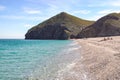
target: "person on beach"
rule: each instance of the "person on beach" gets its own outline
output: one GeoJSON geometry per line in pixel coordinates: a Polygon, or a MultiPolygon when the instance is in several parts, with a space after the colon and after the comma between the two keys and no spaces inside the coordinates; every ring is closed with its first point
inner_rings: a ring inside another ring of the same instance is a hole
{"type": "Polygon", "coordinates": [[[111,36],[111,38],[109,37],[106,38],[105,36],[104,39],[100,40],[99,42],[103,41],[112,40],[113,40],[111,36]]]}

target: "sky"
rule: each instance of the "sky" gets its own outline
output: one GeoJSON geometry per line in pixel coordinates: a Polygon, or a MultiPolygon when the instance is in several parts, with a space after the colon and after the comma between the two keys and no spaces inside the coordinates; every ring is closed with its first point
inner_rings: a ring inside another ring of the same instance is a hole
{"type": "Polygon", "coordinates": [[[4,39],[8,38],[19,39],[23,39],[25,38],[25,34],[28,30],[29,29],[34,26],[57,14],[58,14],[61,12],[66,12],[70,14],[78,17],[83,19],[92,20],[97,20],[101,17],[106,15],[110,13],[116,12],[119,13],[120,11],[120,0],[0,0],[0,39],[4,38],[4,39]]]}

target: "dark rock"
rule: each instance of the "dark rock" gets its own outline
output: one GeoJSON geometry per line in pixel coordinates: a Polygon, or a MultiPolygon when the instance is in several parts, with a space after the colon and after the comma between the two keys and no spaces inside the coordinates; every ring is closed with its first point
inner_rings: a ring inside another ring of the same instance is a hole
{"type": "Polygon", "coordinates": [[[74,16],[68,14],[64,12],[61,13],[41,23],[34,27],[29,30],[28,31],[25,36],[25,39],[57,39],[64,40],[73,38],[77,38],[76,37],[81,30],[89,25],[93,23],[93,21],[91,21],[83,20],[74,16]]]}
{"type": "Polygon", "coordinates": [[[56,24],[52,25],[47,25],[42,28],[39,28],[34,31],[34,30],[29,33],[25,34],[27,35],[26,38],[27,39],[61,39],[59,40],[64,39],[69,39],[69,37],[70,37],[68,33],[70,33],[70,32],[66,27],[59,24],[56,24]]]}

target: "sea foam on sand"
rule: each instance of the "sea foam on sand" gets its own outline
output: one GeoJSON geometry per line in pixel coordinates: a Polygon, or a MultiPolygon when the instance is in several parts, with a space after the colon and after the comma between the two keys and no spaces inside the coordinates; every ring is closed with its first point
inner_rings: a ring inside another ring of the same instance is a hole
{"type": "Polygon", "coordinates": [[[84,71],[82,67],[84,66],[80,65],[82,66],[78,69],[82,68],[80,69],[82,70],[78,71],[74,70],[74,68],[80,60],[81,59],[80,52],[81,50],[80,49],[81,47],[78,42],[74,41],[74,43],[70,44],[70,48],[68,50],[69,54],[67,55],[72,55],[70,54],[75,55],[77,54],[77,57],[74,59],[73,60],[71,63],[66,64],[66,66],[58,71],[57,74],[57,78],[56,76],[55,80],[88,80],[86,74],[85,72],[84,74],[84,71]]]}

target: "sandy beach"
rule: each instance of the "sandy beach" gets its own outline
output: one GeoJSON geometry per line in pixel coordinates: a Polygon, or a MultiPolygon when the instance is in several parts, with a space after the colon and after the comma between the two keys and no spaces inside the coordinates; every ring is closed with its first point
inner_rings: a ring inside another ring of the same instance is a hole
{"type": "Polygon", "coordinates": [[[115,36],[117,37],[112,37],[112,40],[105,40],[104,42],[103,38],[104,39],[103,37],[99,38],[95,38],[81,39],[76,40],[81,46],[81,53],[80,51],[81,55],[81,59],[77,62],[73,68],[72,68],[75,72],[76,73],[82,74],[81,77],[83,78],[79,79],[81,78],[77,79],[79,78],[73,79],[66,79],[69,80],[120,80],[120,36],[115,36]]]}

